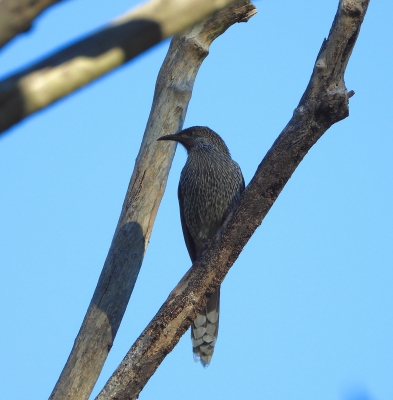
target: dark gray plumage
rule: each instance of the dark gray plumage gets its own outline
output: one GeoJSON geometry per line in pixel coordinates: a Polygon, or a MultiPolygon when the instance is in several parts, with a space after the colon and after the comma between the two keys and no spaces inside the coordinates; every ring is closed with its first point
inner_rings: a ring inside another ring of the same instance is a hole
{"type": "MultiPolygon", "coordinates": [[[[244,181],[239,165],[231,159],[228,148],[219,135],[207,127],[195,126],[171,135],[163,136],[158,140],[172,140],[180,143],[187,149],[188,157],[181,174],[178,190],[181,220],[184,238],[192,263],[196,260],[208,246],[209,242],[219,230],[228,214],[239,199],[244,187],[244,181]]],[[[196,362],[200,360],[204,367],[210,364],[218,334],[219,317],[220,287],[212,294],[205,307],[192,324],[191,330],[194,358],[196,362]]]]}

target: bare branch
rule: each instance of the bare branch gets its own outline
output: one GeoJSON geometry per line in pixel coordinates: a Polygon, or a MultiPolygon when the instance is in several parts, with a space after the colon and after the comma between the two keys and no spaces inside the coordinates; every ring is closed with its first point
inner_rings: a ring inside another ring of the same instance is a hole
{"type": "Polygon", "coordinates": [[[73,92],[132,59],[144,51],[165,39],[180,32],[218,10],[233,2],[235,0],[152,0],[121,16],[105,28],[61,50],[39,62],[5,79],[0,82],[0,134],[21,120],[73,92]]]}
{"type": "Polygon", "coordinates": [[[132,178],[129,185],[122,211],[106,261],[90,305],[71,353],[50,399],[68,399],[83,400],[89,397],[111,347],[127,305],[140,269],[160,201],[165,188],[168,174],[175,150],[173,145],[162,146],[155,140],[162,134],[174,133],[182,128],[196,75],[202,62],[207,55],[211,42],[234,23],[244,21],[256,12],[254,6],[247,0],[242,1],[219,12],[214,16],[198,24],[182,35],[173,39],[169,51],[158,76],[152,108],[132,178]]]}
{"type": "Polygon", "coordinates": [[[25,32],[31,28],[33,20],[47,8],[57,3],[62,0],[37,0],[33,1],[29,0],[2,0],[0,3],[0,48],[2,47],[18,34],[24,32],[25,32]]]}
{"type": "Polygon", "coordinates": [[[234,213],[230,216],[222,230],[222,234],[216,237],[207,251],[191,268],[176,287],[153,319],[139,337],[97,398],[98,400],[117,399],[136,399],[145,384],[168,353],[172,350],[206,302],[209,296],[222,282],[228,271],[253,233],[260,224],[294,171],[308,151],[331,125],[348,116],[348,95],[344,82],[344,73],[370,0],[341,0],[328,39],[324,41],[316,61],[310,82],[293,116],[259,166],[255,175],[245,191],[234,213]]]}

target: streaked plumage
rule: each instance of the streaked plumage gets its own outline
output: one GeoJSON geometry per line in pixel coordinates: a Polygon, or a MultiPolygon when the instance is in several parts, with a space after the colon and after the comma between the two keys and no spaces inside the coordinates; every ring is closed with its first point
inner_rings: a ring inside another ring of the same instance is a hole
{"type": "MultiPolygon", "coordinates": [[[[208,246],[209,242],[219,230],[228,214],[239,199],[244,187],[244,181],[239,165],[231,158],[228,148],[220,136],[207,127],[194,126],[172,135],[163,136],[158,140],[172,140],[180,143],[187,149],[188,157],[181,174],[178,190],[178,194],[182,227],[185,241],[192,263],[196,260],[208,246]]],[[[205,307],[194,321],[191,327],[191,335],[193,346],[194,359],[201,362],[203,366],[207,366],[211,360],[218,334],[219,318],[220,287],[212,294],[205,307]]]]}

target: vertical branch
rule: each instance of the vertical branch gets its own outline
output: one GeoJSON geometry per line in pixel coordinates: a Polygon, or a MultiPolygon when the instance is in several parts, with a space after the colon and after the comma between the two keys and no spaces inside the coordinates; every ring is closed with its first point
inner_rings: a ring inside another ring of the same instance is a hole
{"type": "Polygon", "coordinates": [[[175,148],[172,144],[166,146],[156,143],[156,139],[163,134],[174,133],[182,128],[196,75],[202,62],[207,55],[211,42],[233,24],[237,22],[245,21],[257,11],[248,0],[243,0],[189,29],[186,33],[173,39],[169,50],[158,77],[151,111],[133,174],[129,185],[119,221],[100,277],[93,297],[70,355],[50,398],[83,400],[89,397],[112,345],[130,297],[141,266],[159,204],[164,191],[175,148]]]}

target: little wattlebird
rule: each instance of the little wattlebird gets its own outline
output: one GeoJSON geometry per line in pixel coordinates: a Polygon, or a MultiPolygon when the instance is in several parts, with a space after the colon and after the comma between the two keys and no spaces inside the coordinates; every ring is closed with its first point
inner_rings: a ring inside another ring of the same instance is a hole
{"type": "MultiPolygon", "coordinates": [[[[186,163],[181,173],[178,189],[178,195],[182,228],[185,241],[192,263],[206,250],[210,241],[220,229],[225,219],[231,210],[238,201],[244,188],[244,179],[239,166],[231,157],[228,149],[222,138],[208,127],[194,126],[174,134],[161,137],[157,140],[169,140],[179,142],[186,148],[188,155],[186,163]]],[[[219,318],[220,286],[209,299],[205,307],[193,322],[191,326],[191,336],[195,362],[201,361],[204,367],[208,366],[211,360],[218,334],[219,318]]]]}

